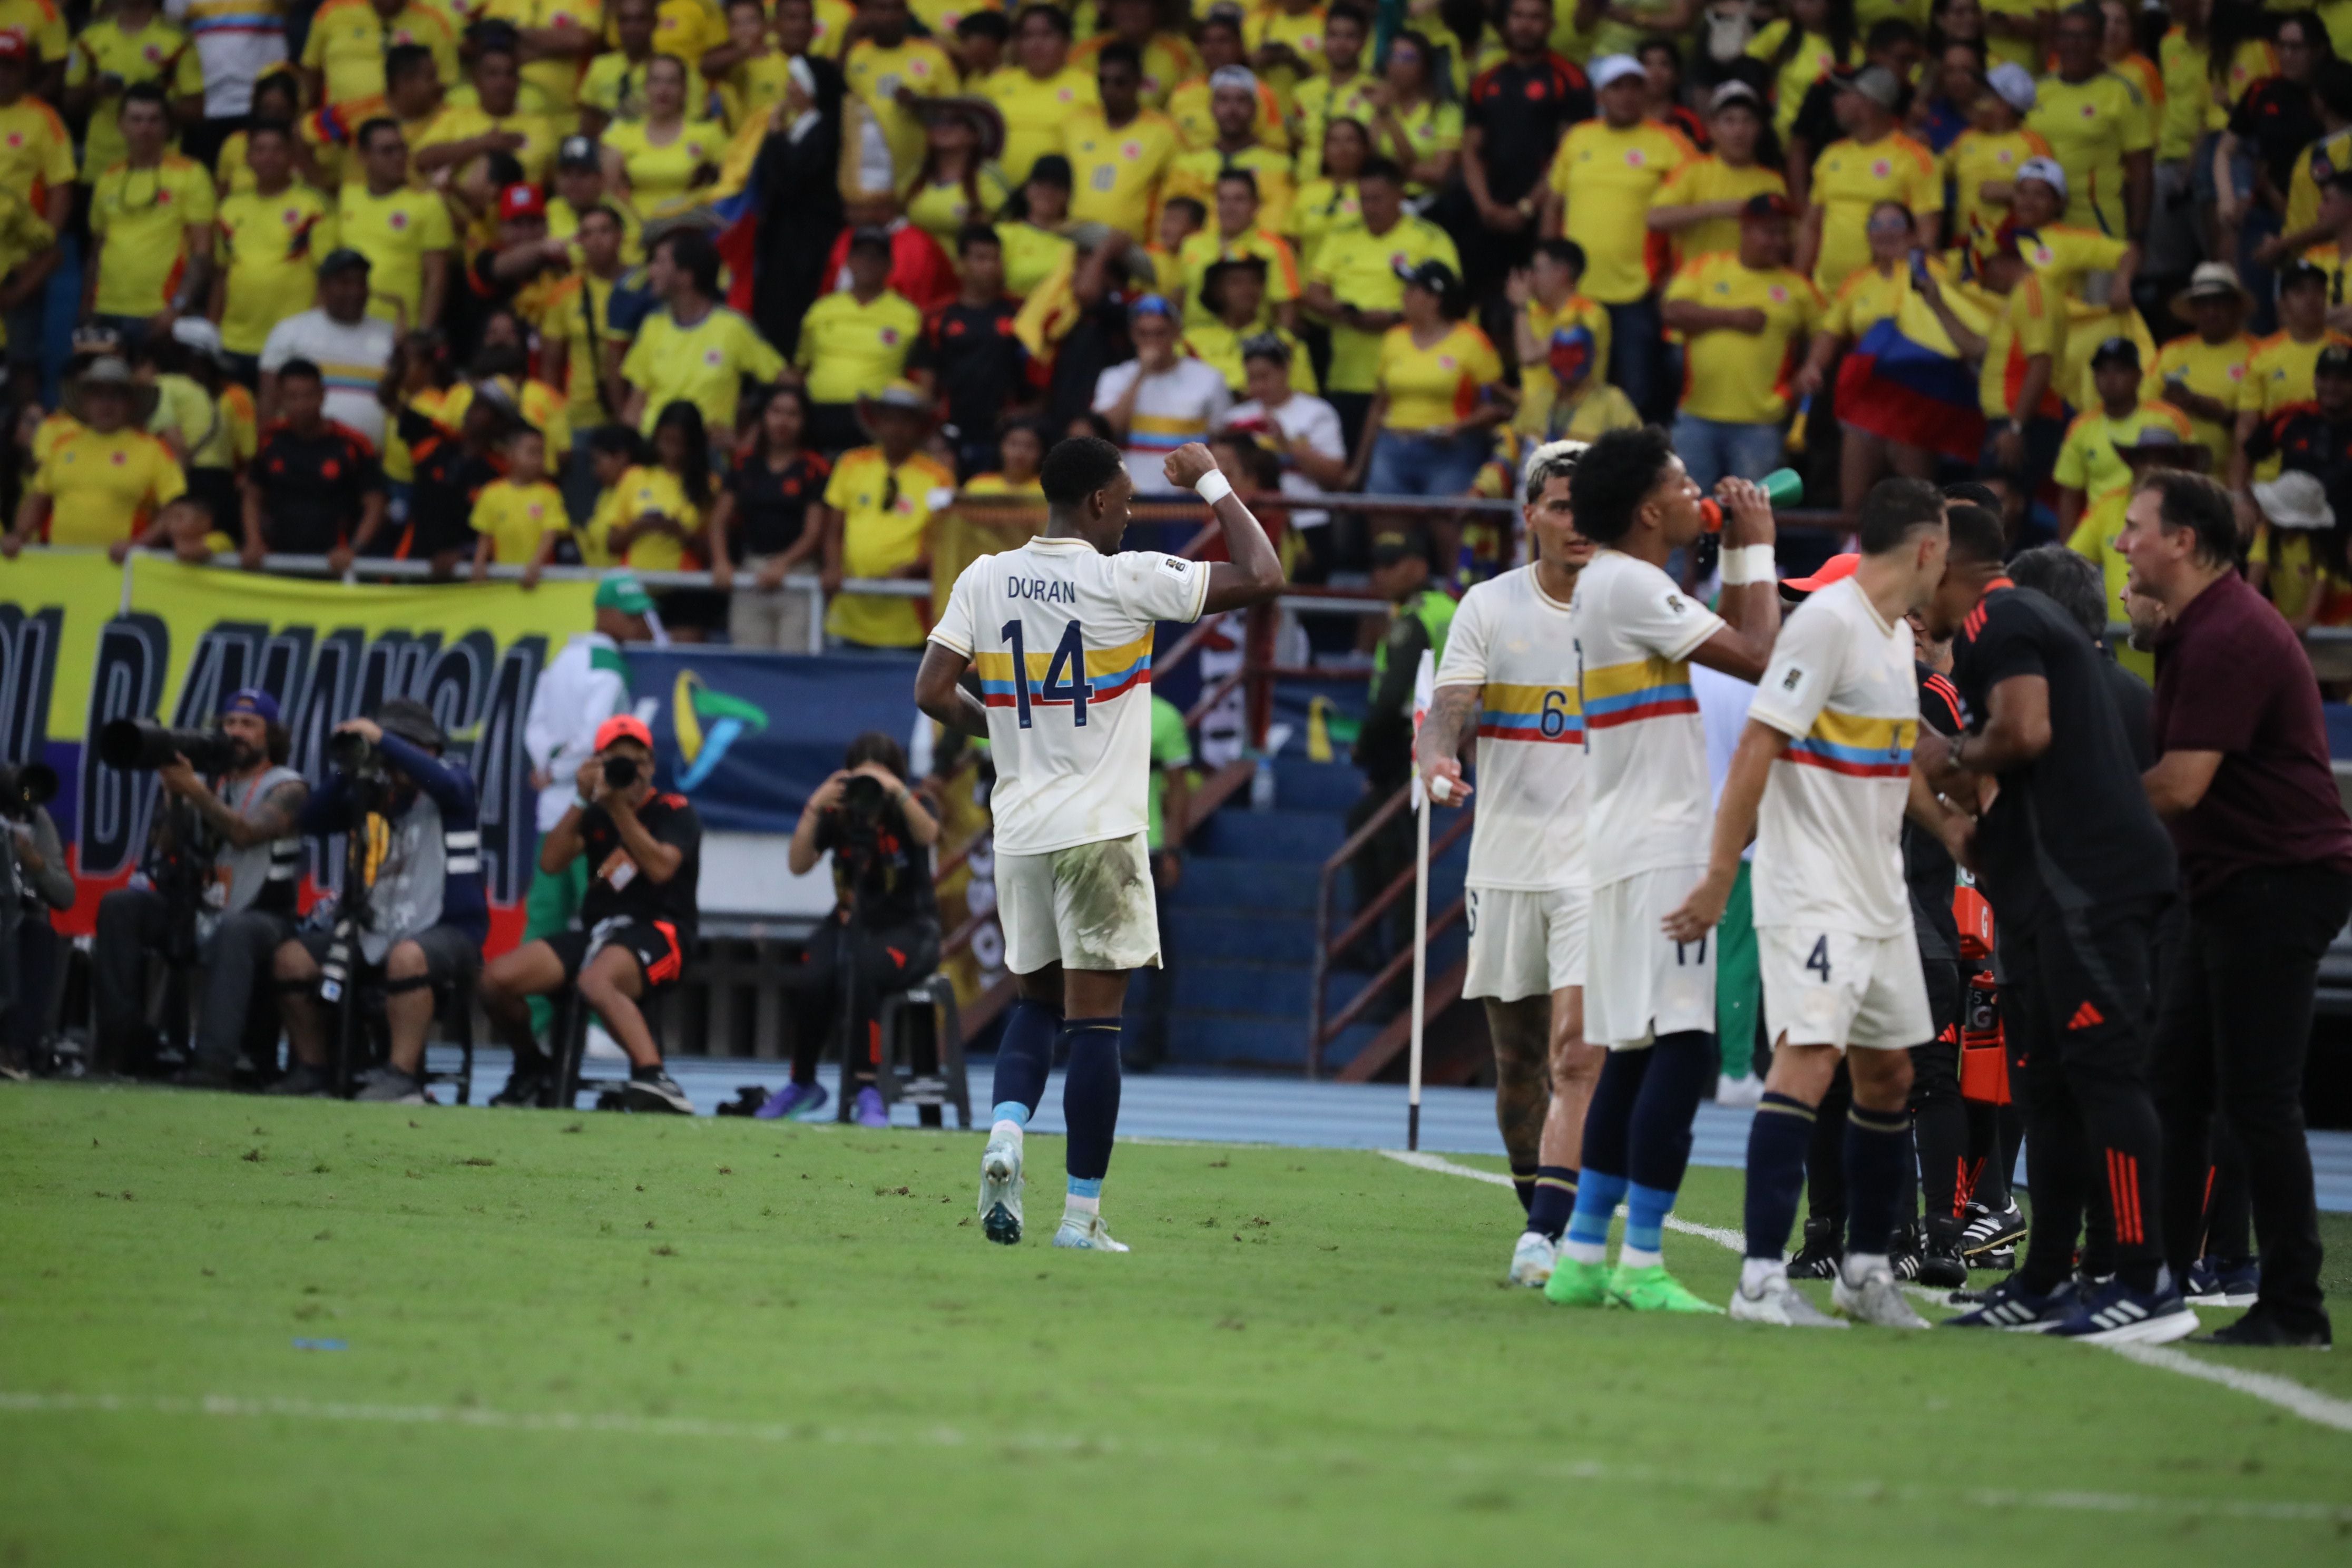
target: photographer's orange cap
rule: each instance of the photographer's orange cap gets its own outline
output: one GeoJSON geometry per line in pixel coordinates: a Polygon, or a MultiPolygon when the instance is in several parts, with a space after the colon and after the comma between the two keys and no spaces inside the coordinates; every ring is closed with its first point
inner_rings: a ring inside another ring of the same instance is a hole
{"type": "Polygon", "coordinates": [[[593,750],[600,754],[617,742],[624,739],[635,741],[650,752],[654,749],[653,735],[646,722],[633,715],[625,713],[609,718],[600,726],[593,738],[593,750]]]}

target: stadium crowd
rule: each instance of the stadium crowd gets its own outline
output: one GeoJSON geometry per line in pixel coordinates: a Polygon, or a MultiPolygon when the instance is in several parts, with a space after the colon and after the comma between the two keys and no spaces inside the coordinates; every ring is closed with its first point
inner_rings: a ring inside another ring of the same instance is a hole
{"type": "MultiPolygon", "coordinates": [[[[958,8],[950,0],[126,0],[68,20],[47,0],[0,0],[0,292],[16,407],[9,559],[34,542],[221,558],[400,556],[444,576],[560,563],[709,575],[657,595],[670,636],[802,647],[815,629],[786,575],[814,568],[834,645],[1024,659],[950,643],[908,600],[840,593],[846,578],[929,578],[934,524],[960,492],[1036,502],[1065,437],[1087,436],[1142,500],[1282,496],[1290,574],[1362,581],[1396,604],[1358,760],[1402,776],[1408,661],[1445,650],[1455,595],[1522,559],[1514,532],[1448,523],[1377,536],[1322,495],[1551,500],[1562,539],[1655,545],[1724,497],[1722,675],[1777,673],[1767,474],[1795,461],[1859,533],[1852,576],[1948,643],[1931,595],[1994,604],[2010,552],[2048,540],[2082,561],[1960,636],[1952,745],[1921,752],[1943,797],[2014,814],[2146,792],[2125,827],[2010,876],[2023,985],[2095,975],[2106,1005],[2011,1026],[2046,1046],[2030,1096],[2048,1216],[2014,1288],[1981,1306],[1993,1327],[2119,1311],[2170,1326],[2200,1256],[2213,1101],[2261,1220],[2262,1344],[2325,1342],[2297,1086],[2312,969],[2352,900],[2352,848],[2289,629],[2352,622],[2351,73],[2320,10],[2025,0],[1463,0],[958,8]],[[2131,576],[2168,661],[2142,756],[2091,653],[2131,576]],[[2061,1300],[2081,1218],[2123,1285],[2061,1300]],[[2198,974],[2151,1027],[2147,965],[2166,940],[2198,974]],[[2121,900],[2094,931],[2036,924],[2084,885],[2121,900]],[[1522,476],[1529,453],[1566,440],[1611,454],[1589,468],[1522,476]],[[2158,818],[2175,818],[2188,898],[2175,906],[2158,818]],[[2231,720],[2250,660],[2276,700],[2231,720]],[[2030,667],[2045,708],[2025,717],[2000,698],[2030,667]],[[2255,1068],[2211,1043],[2269,1039],[2255,1068]],[[2250,939],[2246,908],[2292,917],[2250,939]]],[[[700,827],[684,799],[654,787],[651,736],[619,707],[537,752],[544,878],[598,877],[487,968],[475,790],[429,712],[399,699],[343,728],[371,761],[314,792],[289,771],[273,700],[246,690],[225,710],[234,767],[154,764],[217,835],[232,905],[209,939],[288,995],[291,1093],[321,1087],[330,986],[355,962],[376,974],[389,1040],[374,1099],[417,1095],[429,1005],[462,974],[517,1056],[516,1104],[543,1095],[541,997],[573,986],[622,1043],[640,1102],[685,1109],[636,1004],[678,975],[692,938],[700,827]],[[364,809],[391,825],[379,900],[430,915],[389,931],[293,927],[290,866],[364,809]]],[[[1542,1118],[1517,1128],[1543,1276],[1592,1297],[1616,1197],[1670,1207],[1689,1140],[1657,1106],[1716,1074],[1713,980],[1640,1070],[1582,1076],[1621,1170],[1580,1192],[1542,1118]]],[[[867,1009],[877,931],[938,932],[918,865],[938,826],[890,750],[860,742],[793,838],[795,869],[842,846],[846,811],[883,812],[891,850],[854,858],[812,1007],[867,1009]]],[[[1773,1078],[1762,1098],[1805,1122],[1843,1093],[1853,1249],[1883,1264],[1914,1073],[1874,1063],[1836,1081],[1773,1078]]],[[[109,895],[98,943],[123,965],[183,942],[149,889],[109,895]]],[[[1559,1011],[1509,1019],[1517,1068],[1564,1103],[1538,1062],[1581,1042],[1559,1011]]],[[[1971,1184],[1931,1178],[1939,1225],[1913,1238],[1914,1266],[1959,1258],[1971,1184]]],[[[194,1080],[225,1081],[248,1022],[246,995],[205,1014],[194,1080]]],[[[1265,560],[1199,589],[1178,563],[1192,616],[1274,595],[1265,560]]],[[[1945,1137],[1957,1168],[2014,1163],[2016,1117],[1945,1137]]],[[[1621,876],[1744,879],[1724,841],[1621,876]]],[[[139,1033],[128,974],[99,988],[102,1057],[139,1033]]],[[[636,636],[656,599],[609,584],[597,636],[636,636]]],[[[1751,1194],[1805,1160],[1804,1138],[1751,1149],[1751,1194]]],[[[990,705],[956,700],[958,667],[925,704],[986,735],[990,705]]],[[[1125,518],[1100,475],[1077,492],[1096,529],[1125,518]]],[[[1679,1310],[1649,1226],[1643,1299],[1679,1310]]],[[[1117,1034],[1115,994],[1054,1026],[1117,1034]]],[[[1955,969],[1936,1024],[1957,1031],[1967,974],[1955,969]]],[[[1983,1248],[2022,1235],[2000,1192],[1983,1248]]],[[[1628,658],[1670,634],[1633,625],[1628,658]]]]}

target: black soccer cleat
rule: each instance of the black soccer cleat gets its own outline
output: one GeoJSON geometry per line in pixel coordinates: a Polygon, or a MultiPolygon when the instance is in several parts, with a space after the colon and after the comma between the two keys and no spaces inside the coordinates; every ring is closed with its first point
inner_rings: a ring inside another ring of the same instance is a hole
{"type": "Polygon", "coordinates": [[[1959,1249],[1977,1267],[1987,1266],[1975,1261],[1980,1254],[1998,1247],[2011,1244],[2026,1236],[2027,1226],[2021,1211],[2012,1200],[1999,1211],[1974,1203],[1969,1204],[1968,1221],[1960,1237],[1959,1249]]]}
{"type": "Polygon", "coordinates": [[[1937,1216],[1927,1220],[1925,1241],[1917,1258],[1916,1278],[1921,1286],[1947,1289],[1958,1289],[1967,1285],[1969,1268],[1959,1250],[1960,1221],[1951,1216],[1937,1216]]]}
{"type": "Polygon", "coordinates": [[[1842,1221],[1833,1217],[1808,1218],[1804,1225],[1802,1245],[1787,1268],[1791,1279],[1831,1279],[1837,1276],[1843,1255],[1842,1221]]]}

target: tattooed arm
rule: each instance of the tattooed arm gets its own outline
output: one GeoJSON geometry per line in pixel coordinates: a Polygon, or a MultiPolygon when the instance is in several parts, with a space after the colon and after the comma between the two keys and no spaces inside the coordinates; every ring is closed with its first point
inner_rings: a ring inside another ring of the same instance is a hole
{"type": "Polygon", "coordinates": [[[234,847],[244,848],[291,836],[309,794],[308,783],[291,779],[271,789],[250,817],[240,816],[207,787],[184,760],[159,771],[159,780],[167,790],[185,797],[222,839],[234,847]]]}
{"type": "Polygon", "coordinates": [[[1484,688],[1472,685],[1437,686],[1416,743],[1416,761],[1434,799],[1450,805],[1458,805],[1471,795],[1471,786],[1463,782],[1460,754],[1464,742],[1474,734],[1484,688]],[[1433,781],[1442,777],[1447,781],[1447,788],[1441,793],[1433,781]]]}

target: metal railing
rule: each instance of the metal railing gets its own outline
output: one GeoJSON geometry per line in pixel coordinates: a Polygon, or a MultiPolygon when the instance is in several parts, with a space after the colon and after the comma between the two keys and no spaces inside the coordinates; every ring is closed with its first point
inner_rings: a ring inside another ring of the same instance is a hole
{"type": "MultiPolygon", "coordinates": [[[[1390,958],[1337,1014],[1326,1018],[1326,991],[1335,959],[1376,930],[1380,921],[1414,886],[1418,870],[1410,864],[1360,908],[1336,938],[1330,932],[1333,891],[1337,878],[1366,844],[1410,806],[1410,784],[1391,795],[1320,867],[1317,897],[1314,954],[1311,967],[1306,1071],[1310,1080],[1322,1078],[1325,1048],[1402,975],[1412,958],[1410,948],[1390,958]]],[[[1430,846],[1432,866],[1474,829],[1475,804],[1464,807],[1430,846]]],[[[1442,910],[1432,912],[1427,930],[1432,942],[1464,916],[1465,901],[1458,896],[1442,910]]]]}

